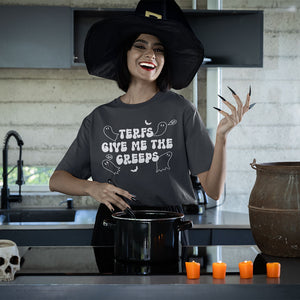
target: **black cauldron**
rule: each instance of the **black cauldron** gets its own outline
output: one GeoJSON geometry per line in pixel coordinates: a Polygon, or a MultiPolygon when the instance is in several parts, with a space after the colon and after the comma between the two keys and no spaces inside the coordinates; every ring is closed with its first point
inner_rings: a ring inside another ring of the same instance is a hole
{"type": "Polygon", "coordinates": [[[188,229],[192,227],[192,221],[182,221],[184,215],[176,212],[162,211],[139,210],[134,212],[136,218],[131,218],[124,212],[117,212],[112,215],[112,220],[106,220],[104,225],[114,227],[115,237],[114,247],[115,257],[116,260],[128,262],[150,262],[152,263],[178,261],[179,259],[179,251],[181,247],[179,236],[179,232],[188,229]]]}

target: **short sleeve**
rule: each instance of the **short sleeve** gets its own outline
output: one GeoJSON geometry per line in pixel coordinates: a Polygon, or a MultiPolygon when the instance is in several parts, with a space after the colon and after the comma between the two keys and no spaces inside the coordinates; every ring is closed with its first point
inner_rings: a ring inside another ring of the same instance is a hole
{"type": "Polygon", "coordinates": [[[83,121],[79,130],[77,136],[73,142],[63,158],[57,166],[56,170],[63,170],[68,172],[74,176],[78,178],[84,179],[88,179],[91,175],[90,160],[90,145],[89,141],[90,131],[90,121],[87,116],[83,121]]]}
{"type": "Polygon", "coordinates": [[[212,161],[214,148],[213,144],[209,136],[206,128],[198,112],[195,107],[191,104],[185,111],[184,118],[184,125],[186,144],[186,149],[189,167],[190,170],[193,175],[196,175],[202,172],[208,171],[210,167],[212,161]]]}

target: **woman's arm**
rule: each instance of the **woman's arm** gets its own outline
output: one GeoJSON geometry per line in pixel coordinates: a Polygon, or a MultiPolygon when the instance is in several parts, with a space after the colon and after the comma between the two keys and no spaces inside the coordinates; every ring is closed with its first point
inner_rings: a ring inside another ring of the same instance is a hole
{"type": "Polygon", "coordinates": [[[209,171],[204,172],[197,175],[202,186],[208,196],[215,200],[218,200],[222,194],[225,181],[226,173],[226,139],[222,139],[221,137],[217,137],[216,140],[213,157],[211,165],[209,171]]]}
{"type": "Polygon", "coordinates": [[[90,196],[99,202],[105,204],[112,212],[114,209],[112,204],[118,207],[122,210],[125,210],[129,206],[119,195],[123,196],[130,200],[133,196],[128,192],[111,184],[107,183],[103,183],[81,179],[75,177],[71,174],[65,171],[61,170],[56,170],[53,174],[50,179],[49,184],[50,191],[54,191],[59,192],[70,195],[77,196],[90,196]]]}
{"type": "Polygon", "coordinates": [[[222,97],[223,103],[231,110],[231,114],[227,113],[222,110],[219,111],[224,117],[220,122],[217,128],[215,145],[213,157],[210,169],[208,171],[201,173],[197,175],[204,189],[208,196],[216,200],[218,200],[222,194],[225,181],[226,173],[226,143],[228,134],[237,124],[241,122],[243,116],[249,109],[251,91],[251,87],[246,99],[245,106],[240,99],[233,90],[230,89],[235,100],[237,104],[237,108],[222,97]]]}

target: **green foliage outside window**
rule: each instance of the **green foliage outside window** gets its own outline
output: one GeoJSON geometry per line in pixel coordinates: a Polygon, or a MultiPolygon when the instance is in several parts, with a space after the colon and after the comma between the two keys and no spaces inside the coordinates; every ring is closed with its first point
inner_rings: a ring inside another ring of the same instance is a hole
{"type": "MultiPolygon", "coordinates": [[[[50,177],[54,171],[55,167],[28,167],[24,166],[23,169],[23,174],[24,180],[26,185],[48,185],[50,177]]],[[[14,185],[17,179],[17,168],[15,167],[10,167],[8,170],[9,175],[8,176],[8,185],[14,185]]],[[[3,184],[3,180],[2,176],[3,172],[3,168],[1,166],[0,171],[1,173],[0,182],[1,187],[3,184]]]]}

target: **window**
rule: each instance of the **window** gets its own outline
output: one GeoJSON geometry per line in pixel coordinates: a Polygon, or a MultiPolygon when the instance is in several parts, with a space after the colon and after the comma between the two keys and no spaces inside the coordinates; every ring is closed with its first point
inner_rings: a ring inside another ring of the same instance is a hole
{"type": "MultiPolygon", "coordinates": [[[[22,187],[22,191],[49,191],[48,184],[49,186],[49,180],[51,176],[54,171],[55,167],[46,167],[40,166],[32,167],[23,166],[23,176],[25,183],[22,187]]],[[[12,167],[8,169],[8,186],[10,190],[15,192],[18,191],[19,187],[16,183],[17,177],[17,167],[12,167]]],[[[3,178],[1,175],[0,181],[0,185],[3,186],[3,178]]],[[[3,169],[1,166],[0,170],[3,175],[3,169]]]]}

